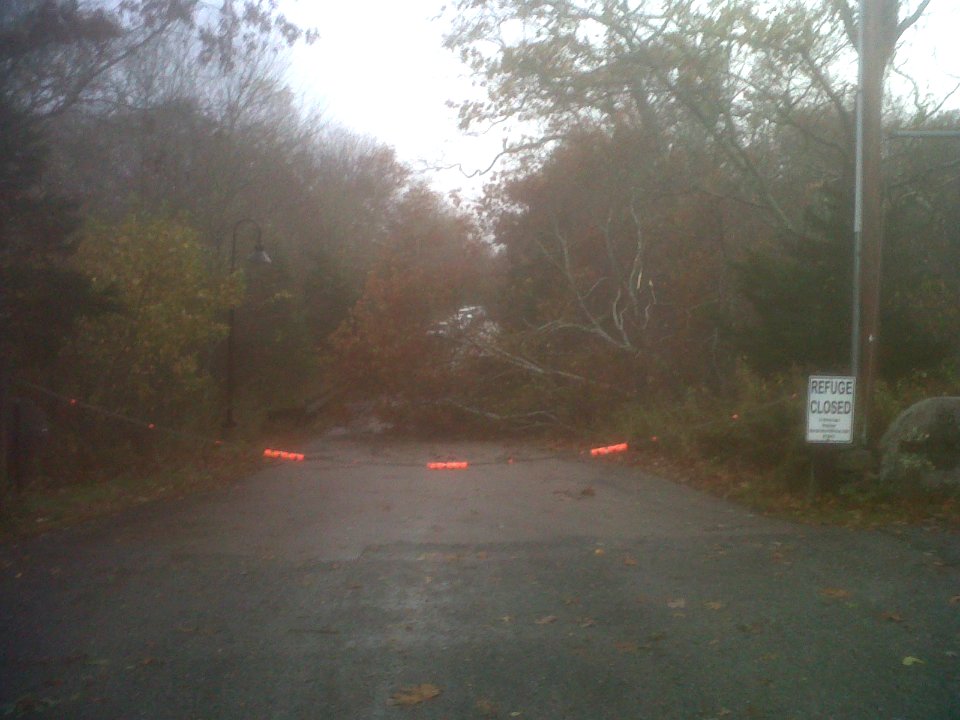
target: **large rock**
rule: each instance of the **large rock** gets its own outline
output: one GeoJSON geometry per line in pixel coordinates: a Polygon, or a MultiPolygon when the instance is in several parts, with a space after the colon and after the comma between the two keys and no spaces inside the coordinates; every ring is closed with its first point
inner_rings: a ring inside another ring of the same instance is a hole
{"type": "Polygon", "coordinates": [[[881,463],[880,474],[881,482],[902,490],[960,490],[960,397],[937,397],[918,402],[899,415],[890,426],[880,442],[881,463]]]}

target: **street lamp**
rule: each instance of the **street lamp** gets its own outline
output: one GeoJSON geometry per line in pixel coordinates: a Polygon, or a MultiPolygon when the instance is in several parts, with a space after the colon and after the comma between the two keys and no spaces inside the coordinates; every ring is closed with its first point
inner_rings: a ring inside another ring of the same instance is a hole
{"type": "MultiPolygon", "coordinates": [[[[236,423],[233,416],[233,405],[235,386],[235,328],[236,310],[234,306],[229,309],[228,324],[226,390],[226,414],[222,426],[224,430],[229,430],[235,427],[236,423]]],[[[270,264],[272,261],[261,242],[261,228],[253,219],[243,218],[234,225],[232,236],[229,270],[231,275],[235,272],[237,249],[240,228],[245,224],[251,225],[255,233],[254,238],[254,250],[247,258],[248,262],[255,264],[270,264]]]]}

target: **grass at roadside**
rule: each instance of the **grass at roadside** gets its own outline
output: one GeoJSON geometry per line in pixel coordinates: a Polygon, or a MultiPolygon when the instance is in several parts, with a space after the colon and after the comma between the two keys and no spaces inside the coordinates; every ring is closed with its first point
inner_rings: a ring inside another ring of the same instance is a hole
{"type": "Polygon", "coordinates": [[[0,543],[76,524],[83,521],[112,514],[128,508],[154,501],[180,497],[200,491],[221,487],[255,469],[260,463],[259,446],[248,443],[219,448],[213,453],[198,454],[148,470],[123,470],[98,474],[79,482],[56,486],[34,484],[18,495],[4,494],[0,511],[0,543]]]}
{"type": "Polygon", "coordinates": [[[742,504],[760,513],[808,524],[869,528],[903,525],[934,525],[960,532],[960,497],[947,495],[919,494],[911,497],[887,496],[877,492],[870,481],[848,484],[837,489],[811,495],[806,488],[788,489],[780,482],[771,482],[770,473],[754,468],[733,468],[704,460],[685,460],[655,452],[632,453],[624,461],[657,475],[742,504]]]}
{"type": "MultiPolygon", "coordinates": [[[[695,389],[673,402],[626,402],[598,431],[599,437],[628,438],[634,450],[631,461],[654,473],[741,503],[759,512],[809,523],[864,527],[901,524],[931,524],[960,529],[960,493],[893,492],[892,488],[883,489],[875,476],[877,458],[858,450],[825,454],[813,450],[805,440],[805,398],[806,376],[796,371],[765,378],[740,365],[726,394],[722,396],[695,389]],[[816,467],[820,487],[812,487],[811,474],[816,467]]],[[[920,399],[953,393],[953,373],[945,371],[941,377],[920,373],[892,385],[880,383],[875,398],[874,443],[898,414],[920,399]]]]}

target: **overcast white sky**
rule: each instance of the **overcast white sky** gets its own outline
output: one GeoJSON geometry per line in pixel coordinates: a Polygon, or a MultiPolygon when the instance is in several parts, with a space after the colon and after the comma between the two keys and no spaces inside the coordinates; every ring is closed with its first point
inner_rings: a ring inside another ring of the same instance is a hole
{"type": "MultiPolygon", "coordinates": [[[[445,3],[439,0],[301,0],[287,10],[301,24],[318,28],[321,36],[312,46],[298,48],[293,54],[292,85],[320,104],[327,117],[358,133],[367,134],[395,148],[399,157],[417,169],[462,163],[468,172],[487,167],[500,148],[500,135],[468,138],[457,129],[457,110],[447,106],[447,101],[460,101],[477,92],[471,88],[468,74],[455,55],[441,46],[447,21],[436,19],[445,3]]],[[[430,175],[437,189],[479,189],[478,181],[465,178],[458,169],[430,175]]]]}
{"type": "MultiPolygon", "coordinates": [[[[358,133],[369,135],[397,149],[398,157],[416,169],[461,163],[468,172],[487,167],[499,151],[502,136],[494,131],[482,137],[465,137],[457,127],[456,110],[446,106],[447,100],[460,101],[477,94],[457,56],[441,47],[447,20],[436,19],[445,3],[441,0],[285,0],[284,10],[300,24],[317,28],[321,38],[310,47],[300,47],[294,52],[291,80],[293,87],[324,109],[327,117],[358,133]]],[[[960,0],[933,0],[920,24],[909,31],[897,59],[909,59],[913,76],[928,78],[939,91],[960,80],[960,0]]],[[[461,188],[469,195],[479,193],[480,181],[466,179],[457,169],[428,175],[438,191],[461,188]]],[[[907,5],[913,8],[918,0],[907,0],[907,5]]]]}

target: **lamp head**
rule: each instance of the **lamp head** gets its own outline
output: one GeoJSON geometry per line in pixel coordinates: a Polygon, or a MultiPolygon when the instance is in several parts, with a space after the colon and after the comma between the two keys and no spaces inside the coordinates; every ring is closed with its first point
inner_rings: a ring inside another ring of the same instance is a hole
{"type": "Polygon", "coordinates": [[[261,243],[258,238],[254,251],[247,257],[248,262],[255,264],[259,264],[263,265],[272,264],[272,260],[261,243]]]}

